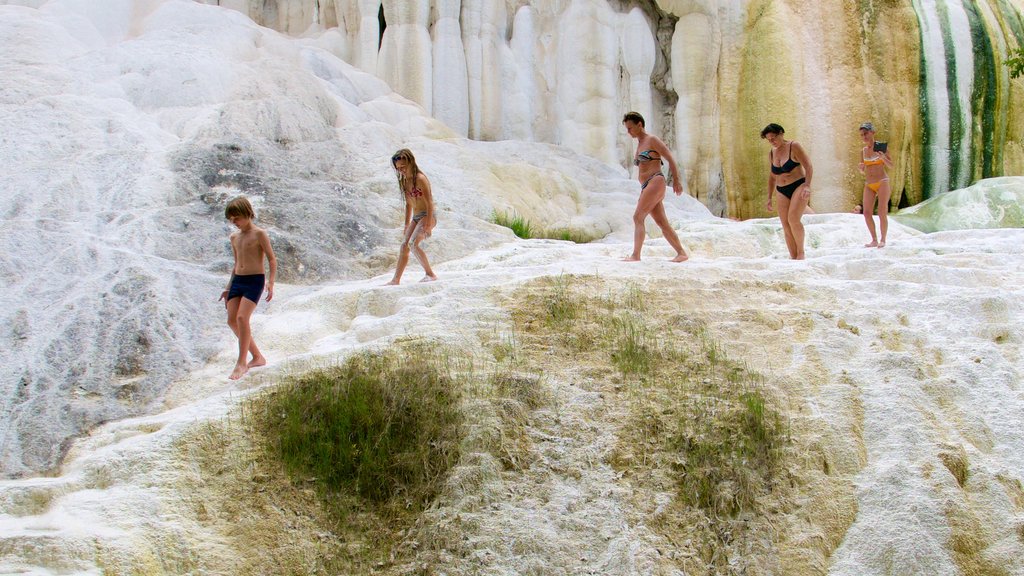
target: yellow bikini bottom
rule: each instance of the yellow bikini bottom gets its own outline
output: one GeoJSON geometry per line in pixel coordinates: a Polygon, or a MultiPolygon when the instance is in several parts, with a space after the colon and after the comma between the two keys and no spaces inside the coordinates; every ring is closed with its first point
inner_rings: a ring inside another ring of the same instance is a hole
{"type": "Polygon", "coordinates": [[[877,193],[881,186],[883,182],[887,182],[889,178],[884,178],[876,182],[870,183],[866,183],[866,186],[872,191],[877,193]]]}

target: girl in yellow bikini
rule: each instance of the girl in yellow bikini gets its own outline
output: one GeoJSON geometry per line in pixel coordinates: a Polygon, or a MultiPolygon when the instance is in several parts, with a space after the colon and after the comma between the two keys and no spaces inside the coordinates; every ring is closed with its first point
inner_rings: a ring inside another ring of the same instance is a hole
{"type": "Polygon", "coordinates": [[[859,131],[864,145],[861,151],[862,159],[858,169],[865,175],[866,180],[863,192],[863,213],[867,227],[871,236],[871,242],[864,246],[881,248],[886,245],[887,223],[887,215],[891,193],[890,183],[885,169],[892,166],[893,162],[886,145],[875,141],[875,130],[872,122],[865,122],[860,125],[859,131]],[[876,234],[874,221],[872,216],[876,198],[878,202],[878,209],[880,233],[880,242],[876,234]]]}

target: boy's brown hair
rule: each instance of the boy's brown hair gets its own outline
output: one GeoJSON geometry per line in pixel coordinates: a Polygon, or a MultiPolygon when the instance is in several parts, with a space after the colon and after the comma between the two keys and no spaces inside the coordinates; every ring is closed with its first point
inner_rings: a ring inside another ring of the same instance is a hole
{"type": "Polygon", "coordinates": [[[252,206],[248,199],[242,195],[231,200],[227,205],[225,209],[225,218],[230,218],[234,216],[239,216],[251,219],[255,219],[255,214],[252,206]]]}

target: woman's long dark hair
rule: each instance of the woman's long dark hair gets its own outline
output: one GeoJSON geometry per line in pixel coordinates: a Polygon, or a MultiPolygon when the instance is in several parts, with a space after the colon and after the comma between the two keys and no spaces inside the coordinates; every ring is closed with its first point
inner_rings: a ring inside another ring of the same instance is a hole
{"type": "Polygon", "coordinates": [[[412,167],[411,184],[411,188],[415,187],[420,171],[413,154],[409,149],[403,148],[394,153],[391,159],[392,166],[395,168],[401,192],[403,196],[407,193],[406,186],[407,182],[401,172],[397,170],[396,163],[399,160],[404,160],[412,167]]]}

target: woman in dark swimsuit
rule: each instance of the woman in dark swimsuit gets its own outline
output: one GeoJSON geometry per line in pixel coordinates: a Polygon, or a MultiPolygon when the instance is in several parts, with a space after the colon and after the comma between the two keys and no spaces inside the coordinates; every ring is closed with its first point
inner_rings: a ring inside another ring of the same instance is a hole
{"type": "Polygon", "coordinates": [[[638,178],[641,184],[641,193],[633,216],[634,228],[634,248],[632,254],[624,261],[639,261],[644,240],[646,236],[645,219],[649,214],[661,230],[664,237],[676,253],[673,262],[682,262],[688,259],[675,232],[668,219],[663,205],[666,189],[666,179],[661,170],[662,159],[667,160],[673,180],[673,190],[678,197],[683,192],[683,184],[673,157],[668,149],[661,140],[645,132],[645,121],[638,112],[628,112],[622,120],[630,136],[638,140],[637,154],[634,158],[634,165],[638,167],[638,178]]]}
{"type": "Polygon", "coordinates": [[[810,184],[813,173],[813,169],[809,157],[799,143],[784,139],[784,130],[780,125],[771,123],[761,131],[761,137],[769,142],[772,148],[769,154],[770,166],[767,207],[769,211],[773,211],[773,195],[778,207],[778,211],[791,259],[804,260],[804,229],[801,219],[809,201],[811,193],[810,184]]]}

